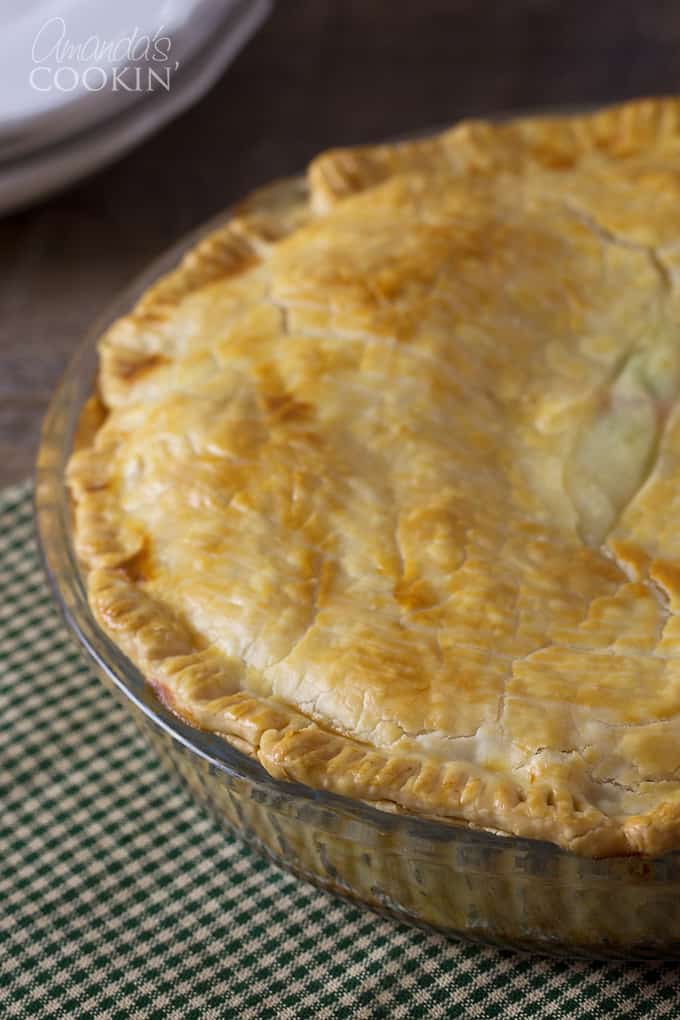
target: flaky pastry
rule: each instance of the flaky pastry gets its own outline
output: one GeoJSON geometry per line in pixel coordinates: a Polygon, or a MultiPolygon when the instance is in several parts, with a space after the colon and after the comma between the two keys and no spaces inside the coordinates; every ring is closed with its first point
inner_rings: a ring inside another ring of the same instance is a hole
{"type": "Polygon", "coordinates": [[[255,194],[100,339],[99,424],[71,460],[68,476],[75,503],[75,540],[96,619],[177,714],[257,757],[268,773],[402,812],[453,820],[555,843],[590,856],[680,850],[680,340],[680,99],[631,102],[593,115],[465,123],[426,141],[326,153],[314,160],[304,181],[283,182],[255,194]]]}

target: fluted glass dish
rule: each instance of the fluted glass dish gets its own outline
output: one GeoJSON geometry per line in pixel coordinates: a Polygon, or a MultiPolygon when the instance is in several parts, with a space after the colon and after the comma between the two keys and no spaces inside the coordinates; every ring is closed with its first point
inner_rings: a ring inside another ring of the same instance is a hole
{"type": "Polygon", "coordinates": [[[137,669],[99,627],[90,611],[72,540],[69,496],[65,483],[65,467],[71,452],[81,408],[93,389],[97,364],[96,341],[109,322],[128,311],[139,295],[162,274],[168,271],[198,239],[227,220],[227,212],[174,247],[126,290],[85,337],[67,369],[45,419],[37,467],[36,500],[37,527],[44,563],[56,601],[87,660],[110,691],[121,701],[169,769],[183,780],[194,798],[207,807],[219,822],[282,866],[324,888],[411,923],[444,933],[513,948],[571,956],[641,959],[680,959],[680,853],[653,859],[637,857],[591,860],[562,850],[553,845],[380,810],[352,800],[273,779],[255,761],[220,738],[183,723],[163,705],[137,669]]]}

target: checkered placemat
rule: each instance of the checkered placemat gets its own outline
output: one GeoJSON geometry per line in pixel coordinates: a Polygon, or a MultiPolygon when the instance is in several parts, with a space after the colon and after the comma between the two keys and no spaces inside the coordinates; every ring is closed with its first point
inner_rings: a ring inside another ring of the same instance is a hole
{"type": "Polygon", "coordinates": [[[680,970],[676,967],[606,965],[532,958],[455,942],[380,918],[301,882],[249,851],[237,838],[225,835],[163,770],[122,709],[83,664],[50,600],[35,550],[30,488],[26,484],[0,493],[0,1009],[0,1017],[119,1018],[296,1020],[380,1018],[591,1018],[680,1016],[680,970]]]}

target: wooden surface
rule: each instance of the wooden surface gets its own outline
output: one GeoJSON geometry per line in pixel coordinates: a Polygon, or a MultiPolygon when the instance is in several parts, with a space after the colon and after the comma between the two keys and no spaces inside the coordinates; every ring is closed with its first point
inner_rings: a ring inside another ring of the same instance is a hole
{"type": "Polygon", "coordinates": [[[613,101],[628,96],[680,91],[680,6],[673,0],[515,0],[506,4],[484,0],[280,0],[274,14],[204,100],[132,154],[68,192],[0,222],[0,486],[31,472],[41,416],[66,360],[89,323],[124,284],[151,259],[189,230],[260,182],[298,171],[315,152],[329,145],[375,140],[494,111],[613,101]]]}

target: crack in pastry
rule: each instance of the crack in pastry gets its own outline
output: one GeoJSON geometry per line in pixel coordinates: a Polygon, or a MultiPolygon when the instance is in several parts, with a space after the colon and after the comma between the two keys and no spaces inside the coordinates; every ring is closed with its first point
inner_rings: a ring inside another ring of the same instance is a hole
{"type": "Polygon", "coordinates": [[[96,618],[178,714],[255,756],[271,774],[398,810],[556,842],[584,854],[651,853],[680,846],[680,539],[680,450],[678,296],[673,285],[680,212],[680,102],[661,99],[578,118],[465,125],[425,142],[323,156],[310,169],[309,184],[278,184],[242,204],[236,220],[209,237],[101,340],[100,389],[104,414],[68,467],[75,508],[75,539],[96,618]]]}
{"type": "Polygon", "coordinates": [[[576,508],[584,541],[595,546],[601,545],[625,506],[633,500],[651,473],[658,455],[669,409],[676,396],[680,382],[680,350],[676,342],[668,339],[668,326],[666,335],[660,334],[659,341],[629,352],[604,391],[596,396],[592,415],[583,422],[565,466],[565,486],[576,508]]]}

